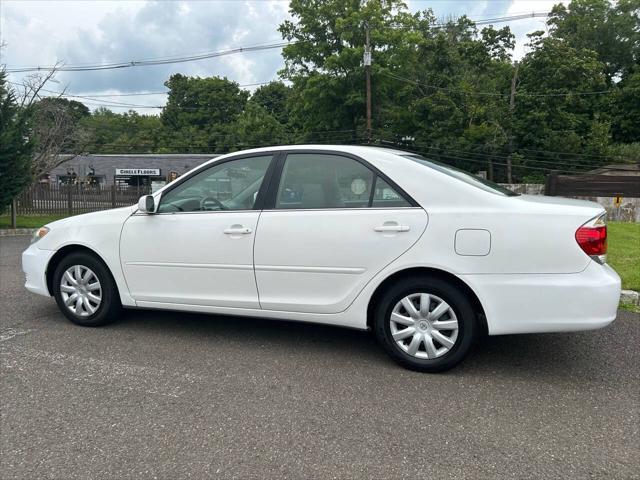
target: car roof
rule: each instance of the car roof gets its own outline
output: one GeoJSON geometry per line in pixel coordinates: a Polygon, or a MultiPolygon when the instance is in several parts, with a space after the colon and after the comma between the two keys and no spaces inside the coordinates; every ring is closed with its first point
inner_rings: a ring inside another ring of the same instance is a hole
{"type": "Polygon", "coordinates": [[[378,146],[362,145],[327,144],[306,144],[298,145],[284,145],[263,147],[232,152],[236,154],[241,153],[255,153],[277,151],[315,150],[334,151],[353,154],[357,155],[372,151],[384,152],[394,154],[404,154],[411,153],[396,149],[378,146]]]}

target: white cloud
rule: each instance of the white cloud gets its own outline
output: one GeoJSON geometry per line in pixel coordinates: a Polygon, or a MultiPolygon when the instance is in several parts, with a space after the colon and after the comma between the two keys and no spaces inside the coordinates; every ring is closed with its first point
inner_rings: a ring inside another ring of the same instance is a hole
{"type": "MultiPolygon", "coordinates": [[[[3,39],[7,44],[2,61],[10,66],[25,65],[50,65],[58,60],[71,64],[78,64],[136,60],[222,50],[243,46],[277,41],[281,38],[276,29],[280,22],[287,17],[287,4],[282,2],[221,1],[209,2],[29,2],[3,2],[2,15],[3,39]]],[[[92,72],[60,72],[57,78],[73,92],[96,93],[108,90],[122,92],[164,90],[163,84],[171,74],[179,72],[189,75],[209,76],[213,75],[226,76],[242,84],[272,80],[283,63],[278,50],[228,56],[188,63],[92,72]]]]}

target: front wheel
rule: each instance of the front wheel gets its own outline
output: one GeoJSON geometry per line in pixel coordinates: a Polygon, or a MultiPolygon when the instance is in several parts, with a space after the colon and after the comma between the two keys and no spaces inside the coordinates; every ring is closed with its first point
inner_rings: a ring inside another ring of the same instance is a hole
{"type": "Polygon", "coordinates": [[[107,267],[99,260],[92,255],[82,252],[68,254],[58,265],[54,272],[53,281],[54,297],[63,314],[74,323],[84,326],[99,326],[104,325],[116,319],[119,315],[122,309],[116,284],[107,267]]]}
{"type": "Polygon", "coordinates": [[[402,280],[392,286],[383,293],[375,310],[373,322],[375,335],[382,346],[395,361],[406,368],[426,372],[441,372],[449,369],[461,362],[471,349],[477,330],[476,316],[469,299],[451,283],[436,278],[424,277],[412,277],[402,280]]]}

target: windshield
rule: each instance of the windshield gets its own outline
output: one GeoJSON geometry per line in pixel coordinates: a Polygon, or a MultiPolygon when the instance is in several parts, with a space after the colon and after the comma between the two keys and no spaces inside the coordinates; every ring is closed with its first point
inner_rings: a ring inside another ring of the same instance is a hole
{"type": "Polygon", "coordinates": [[[496,193],[507,196],[518,196],[519,194],[512,191],[493,182],[448,165],[442,163],[434,160],[428,159],[417,154],[407,154],[400,154],[400,156],[406,158],[450,176],[481,189],[492,193],[496,193]]]}

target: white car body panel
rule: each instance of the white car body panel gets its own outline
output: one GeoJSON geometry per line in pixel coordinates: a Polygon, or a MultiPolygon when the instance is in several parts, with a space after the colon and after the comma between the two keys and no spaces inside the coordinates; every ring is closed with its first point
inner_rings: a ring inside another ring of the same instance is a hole
{"type": "MultiPolygon", "coordinates": [[[[93,251],[106,263],[118,286],[122,305],[127,306],[136,306],[135,302],[129,293],[123,272],[120,266],[119,249],[119,241],[123,225],[127,218],[136,211],[136,206],[131,206],[85,214],[67,218],[51,223],[51,230],[48,235],[30,247],[40,250],[58,251],[66,247],[76,245],[85,247],[93,251]]],[[[41,273],[45,274],[46,265],[41,273]]]]}
{"type": "MultiPolygon", "coordinates": [[[[112,272],[124,306],[227,314],[314,322],[363,329],[367,328],[367,308],[376,288],[393,274],[415,268],[435,269],[457,277],[473,291],[485,312],[489,334],[579,330],[603,327],[615,319],[620,290],[620,279],[610,267],[596,263],[580,249],[574,237],[576,229],[605,211],[596,203],[538,196],[509,197],[483,190],[414,162],[399,158],[393,151],[369,147],[320,145],[254,149],[255,153],[317,149],[359,156],[390,177],[423,208],[367,209],[274,210],[185,214],[134,215],[136,206],[73,217],[49,224],[50,232],[23,253],[23,268],[27,275],[27,289],[47,296],[46,271],[55,252],[70,245],[82,245],[100,256],[112,272]],[[408,231],[386,235],[372,230],[387,221],[395,221],[409,227],[408,231]],[[234,224],[250,228],[252,233],[232,238],[221,231],[234,224]],[[486,235],[464,234],[457,250],[456,236],[459,232],[487,231],[486,235]],[[487,234],[491,237],[488,253],[486,243],[487,234]]],[[[232,154],[209,161],[208,165],[228,159],[232,154]]],[[[154,194],[157,202],[170,184],[154,194]]]]}
{"type": "Polygon", "coordinates": [[[379,271],[399,257],[416,243],[426,229],[428,218],[426,212],[418,208],[390,209],[279,210],[264,211],[260,218],[255,248],[255,267],[261,307],[266,310],[317,313],[337,313],[345,310],[353,301],[362,289],[379,271]],[[406,228],[406,232],[387,231],[377,232],[373,228],[387,224],[406,228]]]}
{"type": "Polygon", "coordinates": [[[132,215],[125,221],[120,242],[120,252],[121,262],[131,296],[137,301],[163,302],[228,307],[259,308],[258,295],[253,268],[253,242],[259,215],[259,211],[236,211],[232,212],[193,213],[177,215],[168,214],[146,215],[132,215]],[[234,226],[251,229],[249,234],[225,234],[224,230],[234,226]]]}

